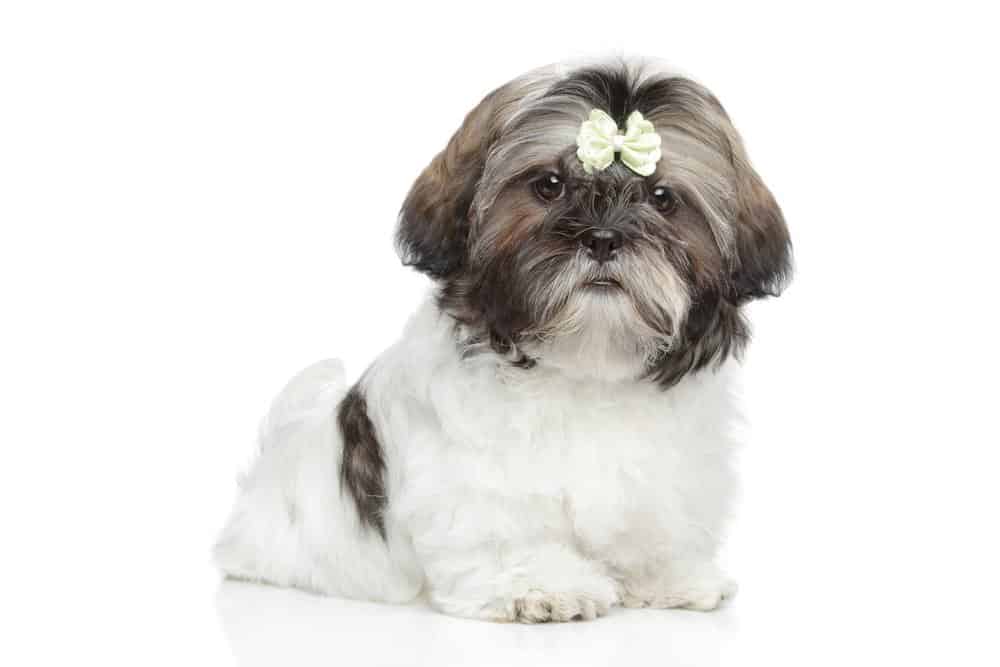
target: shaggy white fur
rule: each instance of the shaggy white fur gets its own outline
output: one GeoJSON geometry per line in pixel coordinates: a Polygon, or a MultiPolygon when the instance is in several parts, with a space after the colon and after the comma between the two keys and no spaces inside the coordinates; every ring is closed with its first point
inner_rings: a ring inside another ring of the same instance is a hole
{"type": "Polygon", "coordinates": [[[342,491],[339,470],[342,444],[335,411],[346,390],[340,362],[324,361],[301,372],[276,399],[262,429],[260,456],[241,483],[239,498],[214,552],[225,574],[359,599],[406,603],[424,591],[432,605],[449,614],[502,621],[538,621],[595,618],[614,605],[712,609],[735,588],[713,563],[734,482],[730,469],[734,407],[730,393],[734,361],[689,375],[666,392],[652,382],[610,381],[540,363],[529,372],[512,366],[495,354],[462,355],[455,323],[430,300],[415,314],[401,340],[382,355],[359,382],[386,458],[386,539],[362,523],[348,493],[342,491]]]}

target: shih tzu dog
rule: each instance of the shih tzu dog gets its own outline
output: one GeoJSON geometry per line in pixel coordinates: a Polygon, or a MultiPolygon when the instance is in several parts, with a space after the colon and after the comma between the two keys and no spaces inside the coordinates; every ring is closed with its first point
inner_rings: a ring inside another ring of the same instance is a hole
{"type": "Polygon", "coordinates": [[[351,598],[400,603],[425,595],[434,608],[449,614],[498,621],[538,622],[596,618],[614,606],[711,610],[735,590],[714,562],[734,483],[731,467],[734,365],[750,334],[741,309],[750,300],[779,293],[790,274],[790,242],[781,211],[748,159],[743,144],[720,103],[705,87],[656,65],[619,60],[592,65],[542,68],[498,88],[479,104],[416,181],[402,205],[396,241],[404,263],[430,276],[435,288],[396,342],[348,389],[339,362],[322,362],[303,371],[278,395],[262,427],[259,458],[241,482],[237,503],[215,549],[216,562],[227,575],[351,598]]]}

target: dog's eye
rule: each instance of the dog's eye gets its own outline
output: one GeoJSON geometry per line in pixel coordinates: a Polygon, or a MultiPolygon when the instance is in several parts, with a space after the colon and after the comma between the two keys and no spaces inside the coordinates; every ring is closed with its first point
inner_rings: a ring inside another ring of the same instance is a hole
{"type": "Polygon", "coordinates": [[[664,214],[669,214],[675,211],[678,205],[678,200],[676,196],[668,187],[662,186],[657,186],[652,191],[652,198],[653,202],[659,211],[664,214]]]}
{"type": "Polygon", "coordinates": [[[551,173],[547,173],[534,181],[533,187],[536,194],[543,202],[550,202],[558,199],[563,195],[565,187],[563,180],[557,174],[551,173]]]}

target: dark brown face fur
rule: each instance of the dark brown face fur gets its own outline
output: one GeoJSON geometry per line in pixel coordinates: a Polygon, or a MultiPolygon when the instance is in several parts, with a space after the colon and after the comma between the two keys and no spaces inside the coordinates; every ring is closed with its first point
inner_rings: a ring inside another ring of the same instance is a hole
{"type": "Polygon", "coordinates": [[[632,279],[635,273],[649,273],[655,267],[676,272],[690,293],[700,293],[718,290],[717,279],[723,273],[724,261],[707,224],[696,209],[684,203],[682,194],[665,182],[639,176],[618,163],[597,175],[586,175],[572,151],[554,163],[525,174],[505,188],[482,221],[469,252],[471,259],[463,272],[445,283],[443,298],[449,309],[470,322],[483,317],[500,338],[516,340],[526,335],[544,334],[546,325],[564,306],[570,292],[555,290],[554,286],[568,280],[581,290],[594,281],[613,281],[629,296],[645,323],[666,338],[675,335],[675,318],[662,307],[662,299],[644,293],[645,285],[632,279]],[[617,233],[614,258],[601,263],[591,258],[585,243],[586,234],[594,229],[617,233]],[[558,177],[563,192],[550,202],[535,193],[539,180],[558,177]],[[653,196],[657,188],[667,188],[677,205],[663,209],[653,196]]]}
{"type": "Polygon", "coordinates": [[[666,387],[687,374],[741,349],[749,333],[739,309],[747,300],[779,292],[790,270],[790,244],[780,209],[747,160],[742,144],[718,102],[705,89],[684,78],[650,75],[626,64],[580,70],[562,78],[538,72],[497,90],[472,112],[446,148],[417,180],[402,209],[398,238],[404,261],[440,281],[440,304],[481,341],[525,367],[533,366],[533,343],[558,337],[568,326],[586,326],[588,302],[607,305],[606,299],[617,299],[644,358],[645,375],[666,387]],[[574,133],[592,107],[607,111],[622,128],[630,111],[641,111],[663,137],[664,156],[654,174],[642,178],[617,161],[604,171],[586,175],[575,154],[574,133]],[[595,230],[613,233],[620,243],[610,261],[597,262],[583,240],[595,230]],[[554,175],[563,185],[558,198],[540,197],[537,183],[554,175]],[[657,188],[670,192],[676,206],[662,207],[657,188]],[[612,283],[610,292],[597,286],[612,283]]]}

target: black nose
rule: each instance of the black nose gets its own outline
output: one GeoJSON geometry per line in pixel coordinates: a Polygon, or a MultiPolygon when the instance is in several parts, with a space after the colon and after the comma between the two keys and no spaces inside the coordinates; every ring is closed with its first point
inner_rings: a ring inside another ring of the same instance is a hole
{"type": "Polygon", "coordinates": [[[620,231],[609,229],[590,229],[581,236],[581,243],[588,251],[590,255],[601,264],[614,258],[618,249],[622,246],[623,241],[623,237],[620,231]]]}

